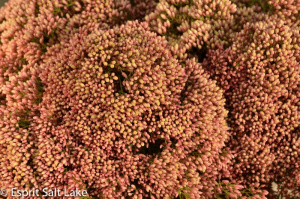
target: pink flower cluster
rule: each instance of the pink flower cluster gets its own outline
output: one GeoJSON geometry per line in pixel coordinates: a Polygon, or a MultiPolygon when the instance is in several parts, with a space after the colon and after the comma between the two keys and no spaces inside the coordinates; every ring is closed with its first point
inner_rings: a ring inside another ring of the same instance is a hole
{"type": "MultiPolygon", "coordinates": [[[[171,52],[167,47],[167,41],[149,30],[147,23],[140,23],[136,21],[108,30],[98,29],[91,34],[85,29],[80,29],[71,35],[69,41],[65,40],[48,47],[40,66],[36,84],[36,90],[43,86],[42,99],[36,106],[38,114],[25,116],[13,113],[10,120],[3,119],[3,128],[9,132],[3,132],[3,136],[9,136],[1,146],[6,149],[2,156],[5,181],[1,181],[1,187],[38,188],[49,187],[49,189],[78,187],[83,189],[86,185],[91,196],[114,198],[132,196],[140,198],[147,195],[155,197],[175,197],[184,193],[196,197],[211,193],[210,187],[214,185],[217,178],[216,173],[223,168],[221,150],[228,135],[225,120],[226,112],[224,108],[225,101],[222,97],[222,92],[208,76],[195,60],[178,60],[172,56],[171,52]],[[24,148],[19,156],[28,158],[20,163],[11,160],[12,156],[7,156],[8,152],[12,154],[21,149],[12,148],[14,142],[24,148]],[[20,133],[13,143],[10,138],[15,136],[16,130],[20,133]],[[15,174],[16,169],[23,172],[15,174]],[[198,183],[203,180],[207,185],[198,183]]],[[[4,118],[7,105],[12,106],[7,99],[7,103],[2,109],[4,118]]],[[[20,106],[22,100],[10,102],[20,106]]],[[[26,108],[31,111],[32,107],[26,108]]],[[[11,96],[9,92],[5,94],[11,96]]]]}
{"type": "MultiPolygon", "coordinates": [[[[275,17],[271,17],[264,21],[246,24],[243,29],[236,36],[236,40],[228,49],[220,48],[209,52],[204,64],[212,76],[224,90],[224,94],[227,100],[227,108],[231,114],[228,118],[228,123],[231,128],[231,139],[228,145],[234,152],[235,156],[233,162],[232,175],[245,183],[255,183],[268,184],[273,181],[280,182],[285,181],[289,171],[296,169],[295,165],[300,162],[298,154],[300,141],[299,132],[299,124],[300,120],[299,113],[300,109],[299,102],[300,74],[299,53],[300,53],[298,45],[300,41],[299,28],[289,27],[284,21],[275,17]]],[[[287,178],[292,178],[293,174],[287,178]]]]}
{"type": "Polygon", "coordinates": [[[300,14],[299,9],[300,5],[300,1],[298,0],[250,0],[252,1],[244,0],[233,0],[233,2],[237,4],[238,7],[244,7],[242,6],[250,7],[254,7],[258,14],[259,13],[264,12],[262,13],[267,13],[270,15],[275,15],[283,19],[288,23],[293,26],[295,25],[299,25],[299,20],[300,14]]]}
{"type": "Polygon", "coordinates": [[[37,189],[86,190],[90,198],[177,199],[210,199],[217,198],[236,199],[294,198],[299,197],[300,175],[300,44],[299,0],[253,0],[42,0],[10,0],[0,11],[0,188],[24,190],[37,189]],[[270,189],[275,181],[278,185],[278,191],[270,189]]]}
{"type": "Polygon", "coordinates": [[[185,57],[185,53],[193,47],[200,49],[205,48],[207,42],[215,44],[219,42],[224,37],[228,36],[226,32],[226,24],[233,20],[233,14],[236,10],[236,6],[228,0],[198,0],[194,1],[186,0],[162,0],[157,5],[155,11],[150,14],[145,18],[152,30],[162,35],[165,35],[169,41],[172,50],[180,57],[185,57]]]}

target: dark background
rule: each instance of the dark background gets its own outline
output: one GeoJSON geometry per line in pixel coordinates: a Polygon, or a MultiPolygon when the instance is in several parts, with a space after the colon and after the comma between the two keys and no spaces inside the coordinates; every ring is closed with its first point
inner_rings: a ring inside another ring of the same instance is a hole
{"type": "Polygon", "coordinates": [[[4,6],[4,3],[8,1],[9,0],[0,0],[0,7],[4,6]]]}

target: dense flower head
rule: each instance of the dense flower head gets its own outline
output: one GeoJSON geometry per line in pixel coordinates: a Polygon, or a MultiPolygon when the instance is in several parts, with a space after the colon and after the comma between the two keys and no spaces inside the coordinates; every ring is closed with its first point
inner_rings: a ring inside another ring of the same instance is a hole
{"type": "MultiPolygon", "coordinates": [[[[39,80],[44,84],[42,98],[37,108],[39,114],[32,117],[20,118],[27,125],[18,127],[21,140],[25,134],[31,137],[23,142],[17,140],[24,153],[29,166],[24,168],[13,162],[9,168],[2,172],[6,177],[1,186],[48,188],[88,188],[90,196],[117,198],[128,195],[140,198],[150,194],[156,197],[176,197],[185,193],[197,199],[203,194],[210,198],[213,193],[211,189],[216,183],[218,172],[226,167],[222,153],[223,142],[228,138],[225,118],[226,114],[222,92],[194,59],[185,61],[173,58],[165,39],[151,32],[147,24],[135,21],[107,30],[98,29],[89,34],[88,30],[80,28],[69,41],[64,40],[49,47],[40,66],[39,80]],[[29,176],[20,174],[20,178],[12,178],[12,171],[21,169],[29,176]]],[[[14,152],[9,138],[2,146],[14,152]]],[[[13,122],[4,119],[4,130],[13,122]]],[[[9,136],[9,132],[2,131],[2,136],[9,136]]],[[[10,159],[2,154],[2,161],[10,159]]]]}
{"type": "Polygon", "coordinates": [[[239,7],[253,7],[258,14],[261,13],[266,13],[269,15],[274,15],[286,21],[291,26],[299,26],[300,12],[299,14],[300,1],[298,0],[250,0],[252,1],[246,0],[231,0],[239,7]]]}
{"type": "Polygon", "coordinates": [[[227,107],[230,112],[229,123],[233,132],[230,144],[233,150],[236,152],[234,166],[234,176],[247,183],[259,183],[266,184],[274,181],[278,182],[283,181],[287,174],[287,170],[293,170],[299,161],[298,152],[299,154],[299,124],[300,120],[299,113],[299,85],[300,70],[299,59],[299,28],[292,28],[288,26],[281,20],[275,17],[271,17],[267,21],[263,22],[249,23],[245,25],[242,31],[237,34],[236,41],[227,49],[222,48],[210,52],[207,59],[204,64],[214,78],[225,90],[225,95],[227,99],[227,107]]]}
{"type": "Polygon", "coordinates": [[[297,198],[300,194],[300,132],[300,25],[299,0],[102,0],[10,0],[0,11],[0,190],[6,188],[10,197],[11,188],[22,190],[40,189],[86,190],[89,198],[178,199],[208,199],[219,198],[233,199],[297,198]],[[275,181],[278,186],[277,191],[271,189],[275,181]]]}
{"type": "Polygon", "coordinates": [[[146,16],[146,20],[149,24],[152,30],[162,35],[166,35],[175,54],[183,57],[185,52],[193,47],[200,49],[204,48],[207,41],[213,37],[214,32],[221,31],[215,35],[219,35],[226,34],[226,26],[223,30],[223,24],[226,24],[233,19],[232,13],[236,12],[236,6],[229,1],[210,0],[206,1],[198,0],[193,1],[183,0],[161,0],[157,5],[155,11],[146,16]]]}

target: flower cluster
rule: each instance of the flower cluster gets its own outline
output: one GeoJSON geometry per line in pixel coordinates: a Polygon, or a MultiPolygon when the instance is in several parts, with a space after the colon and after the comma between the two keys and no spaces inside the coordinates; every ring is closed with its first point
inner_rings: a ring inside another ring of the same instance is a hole
{"type": "Polygon", "coordinates": [[[227,32],[229,28],[225,26],[232,21],[233,17],[232,13],[236,12],[236,6],[228,0],[223,1],[219,0],[197,0],[193,1],[185,0],[161,0],[157,5],[155,11],[148,15],[145,19],[150,25],[151,29],[161,35],[166,35],[169,41],[172,50],[181,57],[184,57],[185,52],[193,47],[197,48],[199,50],[204,49],[208,42],[215,44],[221,42],[223,37],[228,37],[227,32]]]}
{"type": "MultiPolygon", "coordinates": [[[[49,188],[87,188],[91,196],[114,198],[129,196],[140,198],[144,196],[167,197],[175,197],[182,194],[188,194],[196,198],[205,195],[209,196],[213,194],[211,188],[216,184],[217,178],[216,174],[227,166],[222,160],[227,158],[221,154],[224,141],[228,138],[225,118],[226,114],[222,92],[194,59],[184,61],[173,58],[165,39],[151,32],[147,24],[135,21],[109,30],[98,29],[91,34],[85,29],[80,29],[71,38],[69,42],[65,40],[50,47],[44,55],[44,60],[40,67],[39,79],[43,84],[42,100],[37,107],[39,114],[30,118],[20,118],[27,126],[19,126],[21,143],[25,143],[24,155],[27,159],[23,163],[28,166],[24,168],[14,163],[5,171],[6,181],[1,182],[2,186],[49,188]],[[29,176],[21,174],[19,178],[12,178],[14,170],[20,170],[29,176]]],[[[6,127],[12,122],[4,119],[6,127]]],[[[3,147],[10,149],[8,143],[3,143],[3,147]]],[[[11,156],[4,158],[11,162],[11,156]]],[[[6,137],[9,133],[3,132],[6,137]]]]}
{"type": "Polygon", "coordinates": [[[280,182],[284,180],[287,176],[287,171],[295,169],[295,164],[300,161],[298,156],[300,139],[299,130],[299,124],[300,120],[299,113],[300,109],[299,105],[300,71],[299,57],[300,53],[298,44],[300,40],[299,29],[287,26],[283,21],[275,17],[270,17],[267,21],[246,24],[241,32],[236,35],[236,41],[227,49],[222,48],[209,52],[204,64],[213,77],[224,90],[227,101],[227,107],[230,112],[230,116],[227,120],[231,127],[232,137],[229,145],[235,153],[235,157],[233,163],[233,171],[232,175],[246,183],[256,183],[267,184],[273,181],[280,182]]]}
{"type": "Polygon", "coordinates": [[[86,190],[90,198],[175,199],[222,199],[261,199],[281,197],[291,198],[299,197],[300,175],[300,125],[300,35],[299,0],[81,0],[10,0],[0,11],[0,188],[24,190],[37,189],[86,190]],[[274,181],[278,184],[278,191],[270,189],[274,181]]]}
{"type": "Polygon", "coordinates": [[[243,6],[249,7],[253,7],[256,11],[258,13],[267,13],[270,15],[275,15],[289,23],[289,25],[293,26],[297,26],[299,25],[299,21],[300,13],[299,14],[300,1],[298,0],[294,0],[290,1],[286,0],[279,0],[281,1],[275,0],[250,0],[252,1],[244,0],[233,0],[234,4],[235,2],[238,7],[245,7],[243,6]]]}

